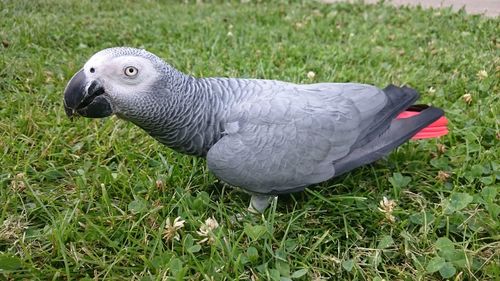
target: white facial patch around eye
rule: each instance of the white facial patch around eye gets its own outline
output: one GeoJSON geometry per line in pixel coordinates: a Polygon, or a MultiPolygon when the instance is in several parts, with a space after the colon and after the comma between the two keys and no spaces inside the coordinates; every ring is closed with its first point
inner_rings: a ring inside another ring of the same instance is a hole
{"type": "Polygon", "coordinates": [[[89,60],[84,66],[84,71],[89,79],[98,79],[110,93],[116,91],[116,94],[122,95],[124,94],[148,91],[151,85],[157,78],[159,74],[150,60],[142,57],[130,55],[114,57],[110,52],[99,52],[89,59],[89,60]],[[124,72],[132,67],[136,71],[135,75],[128,75],[124,72]]]}
{"type": "Polygon", "coordinates": [[[105,81],[108,87],[113,89],[117,95],[127,95],[150,91],[151,86],[156,80],[159,74],[151,62],[151,61],[145,58],[134,56],[119,56],[121,57],[116,57],[106,62],[104,66],[106,68],[105,81]],[[135,75],[127,75],[126,71],[131,68],[135,69],[135,75]]]}
{"type": "Polygon", "coordinates": [[[111,60],[108,66],[113,69],[113,74],[117,77],[119,77],[132,84],[136,84],[136,82],[145,81],[149,80],[149,78],[156,78],[157,72],[150,60],[141,57],[131,56],[123,56],[121,57],[117,57],[111,60]],[[127,69],[133,69],[135,75],[130,75],[131,73],[126,73],[127,69]]]}
{"type": "Polygon", "coordinates": [[[119,53],[120,49],[106,49],[95,54],[84,64],[83,71],[86,77],[86,84],[90,85],[94,80],[104,90],[103,97],[112,105],[114,114],[119,114],[125,110],[132,101],[147,98],[150,93],[154,93],[155,84],[160,78],[161,72],[157,70],[156,65],[158,62],[147,57],[141,57],[141,52],[137,55],[131,54],[124,55],[119,53]],[[134,66],[137,70],[137,74],[133,77],[128,77],[124,72],[127,66],[134,66]]]}

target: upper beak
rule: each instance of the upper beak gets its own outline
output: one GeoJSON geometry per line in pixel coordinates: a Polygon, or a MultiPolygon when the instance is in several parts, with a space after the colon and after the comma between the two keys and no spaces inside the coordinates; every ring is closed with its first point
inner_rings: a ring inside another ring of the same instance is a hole
{"type": "Polygon", "coordinates": [[[93,118],[100,118],[110,116],[113,112],[110,104],[104,95],[105,93],[104,87],[96,80],[88,81],[83,69],[80,69],[70,80],[64,92],[64,106],[66,113],[69,117],[76,115],[93,118]]]}

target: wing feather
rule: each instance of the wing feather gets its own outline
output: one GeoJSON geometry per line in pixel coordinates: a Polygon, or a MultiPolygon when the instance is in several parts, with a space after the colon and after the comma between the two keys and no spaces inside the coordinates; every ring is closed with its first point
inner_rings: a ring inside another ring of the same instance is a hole
{"type": "Polygon", "coordinates": [[[230,126],[237,130],[231,130],[210,149],[207,155],[208,168],[217,176],[230,184],[241,187],[251,192],[266,194],[286,193],[292,190],[329,179],[335,175],[333,162],[347,155],[361,132],[362,124],[375,114],[377,108],[383,108],[386,102],[386,96],[378,89],[372,86],[357,84],[326,84],[298,85],[273,81],[256,80],[248,82],[245,91],[256,91],[230,109],[227,121],[238,124],[230,126]],[[370,110],[366,113],[368,103],[370,103],[370,110]],[[259,85],[252,86],[252,82],[259,85]]]}

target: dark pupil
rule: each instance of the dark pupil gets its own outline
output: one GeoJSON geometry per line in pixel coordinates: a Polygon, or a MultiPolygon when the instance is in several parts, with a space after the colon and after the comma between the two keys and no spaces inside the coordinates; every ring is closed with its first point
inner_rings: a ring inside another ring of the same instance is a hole
{"type": "Polygon", "coordinates": [[[95,72],[95,69],[94,68],[90,68],[90,72],[93,73],[95,72]]]}
{"type": "Polygon", "coordinates": [[[129,73],[133,73],[134,71],[134,69],[133,68],[129,68],[128,72],[129,70],[129,73]]]}

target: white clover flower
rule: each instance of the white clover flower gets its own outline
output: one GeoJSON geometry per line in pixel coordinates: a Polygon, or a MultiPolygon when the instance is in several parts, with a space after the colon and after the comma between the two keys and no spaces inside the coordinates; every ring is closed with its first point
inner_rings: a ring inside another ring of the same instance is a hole
{"type": "Polygon", "coordinates": [[[211,218],[206,219],[205,223],[201,225],[198,231],[196,232],[199,236],[204,237],[202,240],[198,241],[199,245],[206,242],[210,244],[212,244],[215,240],[213,233],[214,230],[219,227],[219,224],[215,218],[211,217],[211,218]]]}
{"type": "Polygon", "coordinates": [[[469,93],[467,93],[463,95],[462,98],[467,104],[471,104],[473,100],[472,97],[473,96],[469,93]]]}
{"type": "Polygon", "coordinates": [[[486,70],[481,70],[475,75],[481,80],[486,79],[488,76],[488,74],[486,70]]]}
{"type": "Polygon", "coordinates": [[[394,221],[395,223],[395,218],[392,214],[394,210],[394,209],[397,205],[395,201],[387,198],[384,195],[383,200],[382,199],[379,203],[379,206],[381,206],[377,209],[381,212],[384,213],[387,220],[393,223],[394,221]]]}
{"type": "Polygon", "coordinates": [[[312,80],[314,79],[316,75],[315,73],[316,72],[310,71],[307,73],[307,77],[311,80],[312,80]]]}
{"type": "Polygon", "coordinates": [[[178,230],[179,230],[184,227],[185,220],[182,220],[181,217],[178,217],[174,219],[173,223],[171,223],[170,218],[167,218],[163,234],[163,238],[167,241],[172,241],[170,240],[174,239],[178,241],[180,240],[180,236],[178,232],[178,230]]]}

